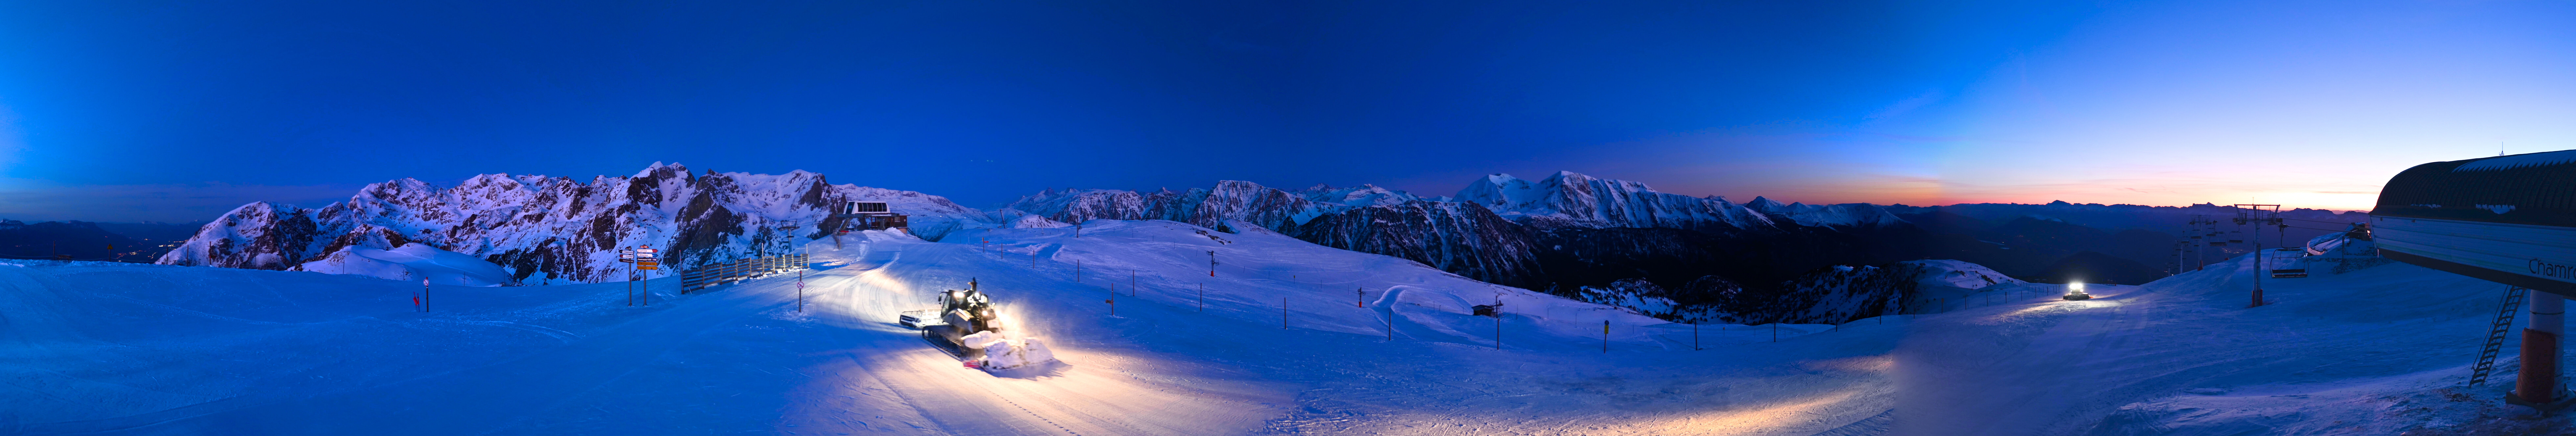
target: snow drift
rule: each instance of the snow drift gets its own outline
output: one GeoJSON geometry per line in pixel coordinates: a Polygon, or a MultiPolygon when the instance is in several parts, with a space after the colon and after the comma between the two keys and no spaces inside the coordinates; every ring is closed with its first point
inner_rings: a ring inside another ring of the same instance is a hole
{"type": "Polygon", "coordinates": [[[498,286],[511,283],[511,275],[499,266],[472,256],[433,248],[417,243],[410,243],[389,251],[352,246],[344,247],[320,260],[298,265],[290,270],[318,272],[330,274],[349,274],[404,281],[423,280],[433,284],[472,286],[498,286]]]}

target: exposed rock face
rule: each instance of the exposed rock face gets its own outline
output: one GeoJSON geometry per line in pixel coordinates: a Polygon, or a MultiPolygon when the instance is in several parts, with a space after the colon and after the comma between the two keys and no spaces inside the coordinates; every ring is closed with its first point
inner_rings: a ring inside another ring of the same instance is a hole
{"type": "Polygon", "coordinates": [[[1217,227],[1230,220],[1241,220],[1321,245],[1405,258],[1483,281],[1542,289],[1575,298],[1584,286],[1603,287],[1624,279],[1643,279],[1673,290],[1702,276],[1719,275],[1769,288],[1798,272],[1833,264],[1869,264],[1914,258],[1864,241],[1879,231],[1912,227],[1876,206],[1864,204],[1817,206],[1778,203],[1758,198],[1751,208],[1713,196],[1703,198],[1657,192],[1644,184],[1561,172],[1535,183],[1499,173],[1474,180],[1454,198],[1429,199],[1370,185],[1346,188],[1319,185],[1298,191],[1284,191],[1242,181],[1224,181],[1211,188],[1181,191],[1051,190],[1023,198],[998,213],[996,221],[1010,221],[1022,213],[1069,224],[1091,219],[1163,219],[1217,227]]]}
{"type": "Polygon", "coordinates": [[[348,201],[312,210],[253,202],[201,228],[197,235],[157,261],[164,264],[283,270],[350,246],[387,250],[415,242],[435,248],[482,257],[511,271],[514,280],[592,282],[624,279],[629,271],[617,259],[618,248],[645,244],[664,250],[664,265],[686,268],[788,250],[790,239],[820,237],[843,222],[829,216],[834,204],[849,200],[888,201],[896,212],[912,214],[916,231],[931,239],[964,226],[991,226],[980,214],[936,196],[847,185],[829,185],[821,174],[799,171],[778,175],[709,172],[694,175],[684,166],[657,164],[629,177],[596,177],[586,183],[560,177],[490,174],[473,177],[454,187],[440,188],[409,178],[368,185],[348,201]]]}
{"type": "Polygon", "coordinates": [[[1630,181],[1599,179],[1571,172],[1561,172],[1535,183],[1504,174],[1489,175],[1472,182],[1457,194],[1457,200],[1485,204],[1502,216],[1538,229],[1619,227],[1626,228],[1671,228],[1723,234],[1770,230],[1777,226],[1769,216],[1717,197],[1702,198],[1657,192],[1643,183],[1630,181]]]}
{"type": "Polygon", "coordinates": [[[1386,255],[1412,260],[1453,273],[1486,282],[1525,287],[1539,274],[1535,247],[1530,232],[1475,203],[1414,201],[1399,204],[1358,207],[1336,214],[1324,215],[1281,232],[1290,236],[1329,247],[1386,255]]]}
{"type": "Polygon", "coordinates": [[[1301,195],[1244,181],[1221,181],[1213,188],[1196,188],[1176,192],[1167,189],[1149,193],[1119,190],[1084,190],[1048,191],[1024,198],[1008,206],[1008,210],[1041,216],[1058,222],[1075,223],[1092,219],[1145,220],[1155,219],[1177,221],[1215,228],[1227,220],[1244,220],[1275,230],[1298,224],[1317,216],[1348,209],[1348,205],[1313,201],[1301,195]]]}
{"type": "Polygon", "coordinates": [[[1782,204],[1776,201],[1757,196],[1754,200],[1746,203],[1746,207],[1775,218],[1785,218],[1803,226],[1830,227],[1853,229],[1872,229],[1902,224],[1906,221],[1886,209],[1869,203],[1851,203],[1827,205],[1809,205],[1801,203],[1782,204]]]}
{"type": "Polygon", "coordinates": [[[281,270],[300,262],[289,261],[306,259],[328,253],[317,241],[320,236],[313,216],[316,211],[262,202],[255,202],[235,209],[202,227],[198,235],[164,256],[156,263],[182,265],[194,265],[281,270]]]}

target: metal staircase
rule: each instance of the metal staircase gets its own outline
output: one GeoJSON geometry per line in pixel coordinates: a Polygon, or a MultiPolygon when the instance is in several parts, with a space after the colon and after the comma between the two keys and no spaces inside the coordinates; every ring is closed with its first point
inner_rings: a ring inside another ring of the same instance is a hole
{"type": "Polygon", "coordinates": [[[2494,366],[2507,338],[2517,313],[2525,302],[2528,290],[2520,287],[2512,287],[2507,290],[2504,301],[2492,326],[2479,358],[2473,369],[2473,374],[2468,384],[2472,386],[2482,385],[2494,371],[2494,366]]]}

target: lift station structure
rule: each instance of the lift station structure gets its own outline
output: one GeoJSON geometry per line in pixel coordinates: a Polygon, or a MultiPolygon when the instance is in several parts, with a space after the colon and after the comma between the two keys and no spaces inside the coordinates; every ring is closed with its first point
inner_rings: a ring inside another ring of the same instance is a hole
{"type": "Polygon", "coordinates": [[[844,227],[840,228],[840,233],[861,230],[899,230],[908,232],[908,215],[894,213],[887,202],[871,201],[845,201],[832,217],[846,220],[844,227]]]}
{"type": "Polygon", "coordinates": [[[2521,367],[2508,401],[2550,411],[2573,403],[2560,379],[2565,298],[2576,297],[2576,149],[2420,164],[2395,175],[2384,187],[2371,214],[2370,229],[2382,256],[2390,259],[2508,285],[2506,305],[2497,327],[2509,326],[2515,298],[2528,289],[2529,316],[2521,345],[2521,367]]]}

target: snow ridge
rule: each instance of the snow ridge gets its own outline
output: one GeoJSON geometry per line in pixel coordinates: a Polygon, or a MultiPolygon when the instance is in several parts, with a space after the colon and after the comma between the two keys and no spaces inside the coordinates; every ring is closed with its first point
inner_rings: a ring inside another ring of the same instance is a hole
{"type": "Polygon", "coordinates": [[[707,172],[695,175],[682,165],[656,163],[629,177],[597,176],[586,183],[563,177],[485,173],[444,189],[409,177],[366,186],[346,201],[312,209],[258,202],[237,208],[201,228],[199,233],[157,261],[162,264],[281,270],[318,260],[349,247],[389,251],[412,243],[482,258],[510,270],[510,280],[593,282],[625,279],[627,271],[615,256],[620,247],[644,244],[666,249],[664,264],[681,269],[783,251],[791,237],[823,237],[822,229],[842,225],[842,219],[830,218],[832,205],[851,200],[886,201],[894,211],[911,214],[915,233],[932,239],[961,228],[994,226],[983,214],[938,197],[914,192],[827,183],[823,175],[799,170],[779,175],[707,172]]]}
{"type": "Polygon", "coordinates": [[[1862,229],[1870,229],[1891,226],[1905,221],[1884,208],[1868,203],[1851,203],[1827,205],[1809,205],[1801,203],[1782,204],[1777,201],[1758,196],[1752,201],[1745,203],[1746,207],[1775,218],[1786,218],[1800,225],[1822,227],[1836,227],[1862,229]]]}
{"type": "Polygon", "coordinates": [[[1675,228],[1715,233],[1776,230],[1771,216],[1715,197],[1701,198],[1658,192],[1640,182],[1596,178],[1572,172],[1561,171],[1535,184],[1506,174],[1492,174],[1473,181],[1456,195],[1457,200],[1484,204],[1498,214],[1514,221],[1544,229],[1575,227],[1586,228],[1622,227],[1641,228],[1675,228]]]}

